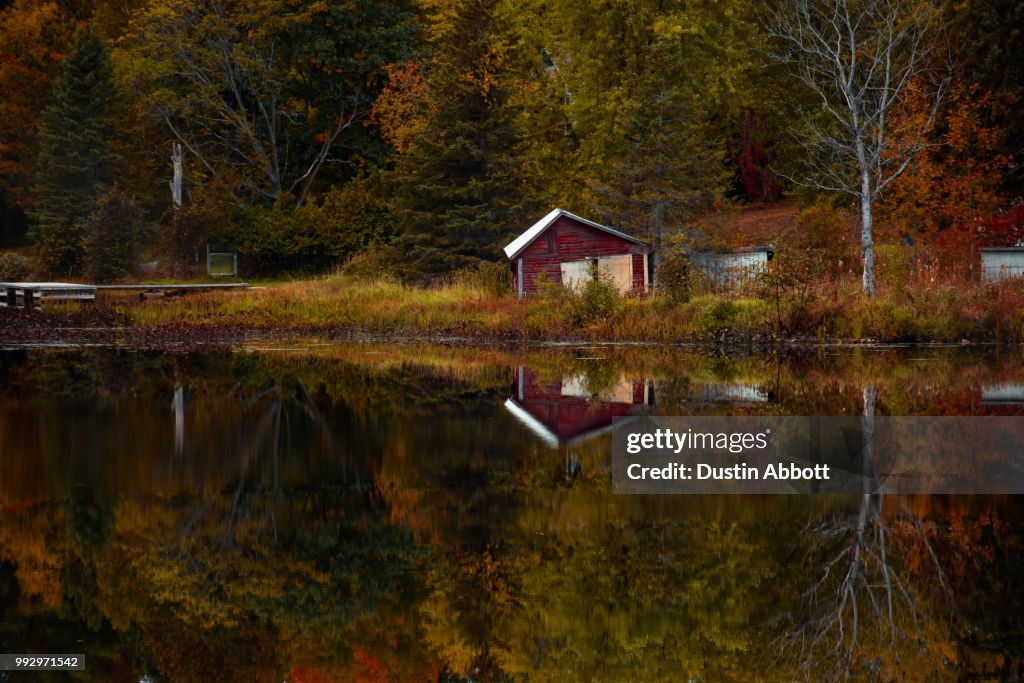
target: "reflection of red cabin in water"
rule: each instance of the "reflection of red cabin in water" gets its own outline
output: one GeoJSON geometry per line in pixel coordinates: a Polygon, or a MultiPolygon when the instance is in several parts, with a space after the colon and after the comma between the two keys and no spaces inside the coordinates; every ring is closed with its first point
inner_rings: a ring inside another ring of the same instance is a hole
{"type": "Polygon", "coordinates": [[[540,383],[536,373],[520,366],[516,373],[514,384],[514,397],[506,401],[505,407],[528,428],[553,447],[571,445],[611,429],[613,417],[635,416],[646,412],[653,401],[647,381],[630,379],[623,375],[613,384],[595,393],[590,391],[586,375],[560,377],[546,383],[540,383]]]}
{"type": "Polygon", "coordinates": [[[593,268],[615,283],[622,293],[636,292],[641,293],[649,290],[648,257],[650,249],[647,244],[627,234],[580,217],[561,209],[554,209],[505,247],[505,254],[511,260],[513,274],[519,299],[536,293],[543,278],[551,284],[575,287],[592,278],[593,268]]]}

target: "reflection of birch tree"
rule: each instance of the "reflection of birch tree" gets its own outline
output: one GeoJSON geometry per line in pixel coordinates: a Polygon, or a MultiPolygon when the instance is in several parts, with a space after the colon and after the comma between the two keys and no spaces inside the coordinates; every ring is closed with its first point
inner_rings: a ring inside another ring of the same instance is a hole
{"type": "Polygon", "coordinates": [[[860,455],[864,486],[855,515],[848,510],[824,516],[805,529],[809,540],[805,561],[813,572],[811,584],[802,592],[800,617],[783,638],[786,649],[798,657],[798,667],[808,680],[842,680],[873,673],[887,680],[903,680],[908,670],[921,671],[922,659],[928,657],[928,644],[933,618],[925,610],[922,590],[937,589],[949,601],[953,597],[937,557],[928,540],[924,524],[900,501],[896,510],[885,509],[885,494],[873,490],[871,437],[873,433],[876,393],[872,382],[863,391],[863,414],[864,447],[860,455]],[[929,555],[934,568],[933,586],[923,585],[912,575],[892,544],[892,530],[896,526],[912,529],[929,555]]]}
{"type": "MultiPolygon", "coordinates": [[[[233,417],[227,444],[235,459],[237,469],[231,489],[225,489],[227,505],[211,505],[209,501],[198,501],[182,528],[179,553],[193,543],[193,534],[209,534],[209,529],[202,530],[219,516],[219,553],[237,548],[239,525],[249,529],[264,528],[274,542],[278,542],[278,523],[276,510],[288,496],[282,487],[281,476],[282,449],[287,454],[297,449],[292,438],[293,427],[319,440],[321,448],[328,453],[333,451],[331,429],[304,383],[299,380],[291,390],[274,383],[249,396],[235,395],[236,401],[225,403],[233,417]],[[292,425],[293,420],[299,420],[301,424],[292,425]]],[[[223,423],[198,423],[194,437],[186,441],[184,431],[185,410],[183,386],[177,385],[172,403],[175,420],[175,454],[180,459],[196,443],[213,440],[223,429],[223,423]]],[[[297,496],[307,496],[318,490],[311,471],[312,447],[297,448],[305,455],[306,486],[297,496]]],[[[223,569],[217,579],[223,579],[223,569]]]]}
{"type": "Polygon", "coordinates": [[[176,384],[171,406],[175,424],[174,429],[174,453],[176,458],[183,457],[185,438],[184,390],[184,388],[181,384],[176,384]]]}
{"type": "MultiPolygon", "coordinates": [[[[245,401],[243,407],[244,415],[255,415],[256,421],[254,425],[239,433],[239,445],[242,458],[231,508],[225,519],[224,546],[234,543],[233,531],[251,465],[264,461],[270,465],[270,471],[272,497],[281,495],[280,469],[282,434],[282,425],[285,429],[286,450],[290,444],[290,431],[289,414],[294,413],[303,417],[324,442],[327,450],[331,450],[331,432],[308,390],[302,382],[297,382],[292,397],[286,398],[279,386],[273,385],[245,401]]],[[[277,523],[271,507],[269,517],[274,539],[277,540],[277,523]]],[[[306,469],[309,473],[309,449],[306,449],[306,469]]]]}

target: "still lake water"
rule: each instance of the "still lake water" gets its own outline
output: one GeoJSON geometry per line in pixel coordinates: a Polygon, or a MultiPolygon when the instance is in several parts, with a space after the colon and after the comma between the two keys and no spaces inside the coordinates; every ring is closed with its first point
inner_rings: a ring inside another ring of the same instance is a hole
{"type": "Polygon", "coordinates": [[[623,496],[611,493],[609,421],[617,414],[860,415],[870,386],[880,415],[1024,415],[1024,356],[1020,350],[915,349],[837,350],[730,358],[677,349],[589,347],[513,351],[454,347],[310,344],[303,347],[183,353],[103,349],[0,351],[0,653],[85,653],[85,673],[11,674],[10,680],[174,681],[817,680],[1022,680],[1024,669],[1024,504],[1018,497],[623,496]]]}

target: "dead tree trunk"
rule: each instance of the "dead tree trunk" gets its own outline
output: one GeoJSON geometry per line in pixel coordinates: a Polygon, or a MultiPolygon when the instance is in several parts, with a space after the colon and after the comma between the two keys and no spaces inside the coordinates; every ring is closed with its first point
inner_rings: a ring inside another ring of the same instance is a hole
{"type": "Polygon", "coordinates": [[[172,147],[172,154],[171,158],[173,166],[173,178],[169,183],[172,195],[173,206],[176,208],[182,206],[183,161],[183,151],[181,143],[174,143],[172,147]]]}

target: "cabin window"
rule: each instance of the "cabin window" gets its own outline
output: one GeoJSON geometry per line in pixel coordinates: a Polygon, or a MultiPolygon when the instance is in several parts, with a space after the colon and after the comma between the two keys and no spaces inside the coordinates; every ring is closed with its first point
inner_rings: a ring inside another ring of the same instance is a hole
{"type": "Polygon", "coordinates": [[[556,234],[554,230],[549,229],[546,234],[547,253],[552,254],[556,253],[557,244],[556,241],[556,234]]]}

